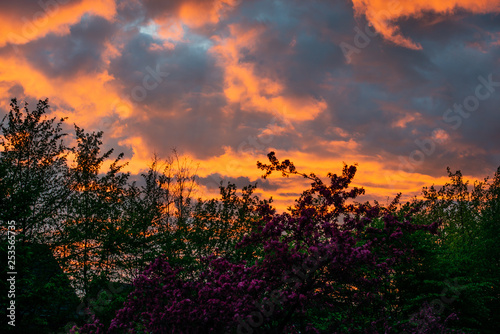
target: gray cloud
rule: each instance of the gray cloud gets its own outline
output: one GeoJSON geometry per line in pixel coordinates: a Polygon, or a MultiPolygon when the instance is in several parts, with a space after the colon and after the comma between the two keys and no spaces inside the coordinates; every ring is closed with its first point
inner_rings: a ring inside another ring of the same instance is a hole
{"type": "Polygon", "coordinates": [[[51,34],[22,46],[19,47],[30,63],[50,77],[58,77],[62,76],[66,77],[75,76],[77,72],[96,73],[103,69],[104,63],[103,64],[102,54],[105,48],[104,42],[111,38],[113,34],[117,29],[114,25],[102,17],[90,16],[84,16],[79,23],[71,26],[69,34],[62,36],[51,34]]]}
{"type": "Polygon", "coordinates": [[[218,173],[214,173],[204,177],[198,177],[197,179],[200,184],[206,186],[210,188],[215,188],[219,186],[221,181],[224,186],[225,186],[229,183],[235,184],[239,190],[248,185],[253,185],[257,184],[257,189],[268,191],[274,191],[278,189],[279,185],[267,179],[251,180],[247,177],[242,176],[237,178],[224,176],[218,173]]]}
{"type": "MultiPolygon", "coordinates": [[[[354,45],[355,27],[365,28],[367,21],[354,17],[351,3],[326,1],[243,1],[218,23],[192,29],[185,27],[185,39],[176,42],[174,49],[163,48],[163,40],[139,30],[151,20],[176,15],[183,1],[144,0],[140,2],[120,2],[116,22],[109,22],[99,17],[85,16],[79,23],[72,26],[68,35],[58,36],[53,34],[19,47],[29,62],[47,76],[70,79],[78,72],[95,73],[105,68],[114,79],[110,84],[134,102],[134,114],[127,120],[125,136],[140,136],[152,150],[167,156],[172,146],[201,159],[223,154],[225,145],[236,151],[270,125],[274,115],[236,103],[229,103],[225,96],[225,72],[211,47],[228,36],[230,24],[236,24],[245,31],[257,27],[263,30],[254,49],[242,48],[238,55],[239,64],[250,64],[256,77],[274,78],[283,86],[283,95],[323,100],[327,103],[327,109],[313,120],[290,123],[288,130],[276,135],[255,153],[265,155],[267,149],[298,150],[331,157],[332,153],[323,145],[325,141],[354,141],[358,143],[357,154],[370,156],[381,155],[389,164],[398,165],[398,156],[406,159],[419,147],[414,141],[431,139],[435,128],[442,128],[449,135],[448,142],[436,143],[435,149],[414,171],[440,177],[449,164],[453,169],[466,168],[479,174],[496,168],[500,163],[498,124],[500,120],[500,87],[455,130],[442,119],[446,111],[475,92],[479,76],[487,77],[491,73],[500,81],[498,69],[500,20],[494,15],[469,15],[462,13],[452,16],[439,16],[429,12],[416,19],[406,18],[397,23],[404,35],[423,46],[423,50],[410,50],[387,42],[379,36],[371,37],[368,45],[355,54],[349,64],[342,51],[341,42],[354,45]],[[143,84],[148,68],[170,73],[155,89],[148,90],[146,98],[133,101],[133,88],[143,84]],[[106,41],[119,44],[120,54],[107,64],[102,60],[106,41]],[[401,126],[393,125],[409,116],[413,117],[401,126]]],[[[10,88],[9,94],[24,95],[22,85],[10,88]]],[[[15,13],[21,6],[10,1],[7,10],[15,13]]],[[[244,178],[235,180],[241,184],[250,180],[244,178]]],[[[120,122],[115,114],[109,122],[120,122]]],[[[212,4],[216,0],[204,1],[198,3],[212,4]]]]}

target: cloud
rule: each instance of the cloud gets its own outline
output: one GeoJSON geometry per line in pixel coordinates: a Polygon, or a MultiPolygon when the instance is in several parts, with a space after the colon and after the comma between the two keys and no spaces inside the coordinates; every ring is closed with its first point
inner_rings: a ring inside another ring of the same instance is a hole
{"type": "MultiPolygon", "coordinates": [[[[384,200],[398,192],[416,194],[421,186],[441,182],[447,166],[481,177],[498,167],[500,154],[497,148],[500,94],[499,88],[455,129],[443,119],[443,114],[475,92],[479,76],[493,75],[495,81],[500,81],[498,70],[500,26],[497,2],[444,1],[439,3],[418,1],[401,3],[391,12],[390,3],[379,1],[313,1],[220,1],[149,1],[135,0],[90,2],[86,0],[67,2],[31,35],[23,36],[24,26],[14,25],[14,17],[31,19],[41,9],[35,1],[8,2],[1,13],[0,64],[0,109],[7,112],[9,99],[16,96],[34,105],[37,100],[48,96],[54,115],[67,116],[88,131],[104,130],[106,146],[125,152],[129,170],[136,174],[145,168],[154,152],[166,158],[174,147],[200,165],[197,173],[203,183],[221,177],[241,183],[259,180],[256,160],[265,162],[267,153],[274,149],[280,158],[288,158],[303,170],[324,176],[329,171],[340,173],[343,163],[360,163],[355,181],[375,198],[384,200]],[[356,28],[365,29],[367,23],[362,15],[381,32],[347,62],[340,46],[343,41],[355,45],[356,28]],[[435,140],[435,150],[410,168],[401,161],[409,161],[419,147],[415,141],[435,140]],[[20,35],[18,40],[9,40],[9,31],[20,35]]],[[[274,198],[281,204],[290,204],[290,197],[308,186],[307,182],[277,177],[264,184],[259,194],[268,194],[280,189],[274,198]]]]}
{"type": "MultiPolygon", "coordinates": [[[[500,1],[496,0],[483,0],[479,1],[473,0],[437,0],[433,1],[421,0],[408,1],[394,0],[389,2],[384,0],[353,0],[353,5],[356,15],[364,15],[370,24],[389,41],[404,47],[417,50],[423,48],[420,44],[403,35],[397,21],[405,20],[409,18],[421,18],[427,13],[434,13],[443,16],[452,16],[463,11],[472,14],[500,13],[500,1]]],[[[427,23],[431,25],[439,22],[439,18],[427,23]]]]}
{"type": "Polygon", "coordinates": [[[60,76],[73,77],[79,72],[92,73],[98,73],[105,69],[105,52],[107,47],[106,43],[110,40],[117,28],[110,21],[98,16],[86,16],[78,23],[70,27],[68,35],[60,36],[50,34],[20,47],[23,53],[31,64],[45,73],[47,77],[55,78],[60,76]]]}
{"type": "Polygon", "coordinates": [[[260,179],[250,180],[250,178],[244,176],[236,177],[229,177],[222,175],[218,173],[214,173],[206,176],[207,177],[200,177],[197,179],[200,184],[207,187],[211,188],[219,186],[221,181],[222,181],[225,186],[228,182],[236,185],[238,189],[242,189],[244,187],[249,185],[253,185],[257,183],[257,187],[262,190],[270,191],[274,191],[278,189],[280,185],[272,184],[269,180],[260,179]]]}
{"type": "Polygon", "coordinates": [[[235,7],[241,2],[237,0],[175,0],[171,1],[153,0],[144,0],[143,4],[149,16],[159,21],[171,18],[177,19],[191,28],[199,28],[209,24],[211,25],[216,24],[227,16],[231,11],[235,7]]]}
{"type": "Polygon", "coordinates": [[[50,33],[58,35],[64,35],[69,33],[69,27],[79,21],[85,14],[92,15],[101,16],[107,19],[112,20],[116,12],[116,5],[114,0],[89,0],[69,1],[55,0],[37,1],[21,0],[23,1],[9,2],[7,6],[2,5],[2,10],[0,14],[0,47],[9,44],[14,46],[22,45],[45,36],[50,33]]]}

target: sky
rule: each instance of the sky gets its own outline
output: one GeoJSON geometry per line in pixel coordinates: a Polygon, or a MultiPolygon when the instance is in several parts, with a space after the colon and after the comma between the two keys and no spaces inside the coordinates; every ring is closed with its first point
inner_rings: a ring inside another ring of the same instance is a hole
{"type": "Polygon", "coordinates": [[[145,171],[154,153],[166,159],[174,148],[191,162],[199,177],[201,197],[215,194],[221,178],[241,186],[258,181],[260,195],[273,197],[278,206],[289,205],[308,184],[299,178],[283,179],[278,175],[262,181],[256,162],[267,162],[267,152],[275,151],[278,159],[291,159],[299,170],[325,177],[328,172],[340,173],[344,164],[359,164],[353,185],[365,187],[367,198],[386,202],[401,191],[404,199],[419,194],[423,186],[447,182],[446,167],[462,171],[468,178],[479,179],[493,175],[500,163],[500,0],[354,0],[350,1],[248,0],[20,0],[0,3],[0,115],[8,112],[11,98],[29,102],[33,108],[39,99],[49,98],[52,116],[67,116],[69,124],[75,123],[87,131],[104,131],[105,147],[124,153],[128,171],[135,175],[145,171]]]}

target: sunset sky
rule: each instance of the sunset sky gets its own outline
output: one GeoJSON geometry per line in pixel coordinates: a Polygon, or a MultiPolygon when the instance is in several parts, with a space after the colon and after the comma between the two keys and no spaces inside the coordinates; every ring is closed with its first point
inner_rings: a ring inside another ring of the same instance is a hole
{"type": "Polygon", "coordinates": [[[8,113],[11,98],[16,97],[34,107],[37,100],[48,98],[53,115],[69,117],[68,124],[76,123],[87,131],[103,130],[105,145],[125,154],[129,172],[137,174],[144,170],[155,152],[161,157],[167,157],[173,148],[199,165],[200,195],[213,194],[221,177],[236,182],[240,186],[259,181],[261,191],[277,200],[278,205],[290,202],[304,187],[297,179],[283,180],[278,176],[260,181],[256,161],[267,161],[266,154],[274,149],[279,159],[291,159],[299,170],[325,176],[328,171],[340,173],[344,164],[359,163],[354,185],[365,187],[369,199],[387,200],[402,191],[406,198],[419,193],[422,187],[446,182],[446,166],[463,172],[468,178],[477,179],[493,175],[500,163],[500,0],[426,0],[406,1],[366,0],[338,1],[168,0],[18,0],[0,4],[0,114],[8,113]]]}

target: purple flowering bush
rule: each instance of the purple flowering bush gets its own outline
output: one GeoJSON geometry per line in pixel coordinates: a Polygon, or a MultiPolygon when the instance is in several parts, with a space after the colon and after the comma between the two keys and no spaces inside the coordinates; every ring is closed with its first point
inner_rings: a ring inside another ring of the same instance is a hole
{"type": "MultiPolygon", "coordinates": [[[[134,290],[108,327],[97,320],[80,328],[78,333],[378,333],[419,332],[418,324],[412,324],[407,315],[396,314],[393,310],[395,288],[392,279],[398,265],[412,258],[412,245],[402,241],[403,236],[418,231],[436,232],[439,224],[419,225],[411,221],[411,212],[403,216],[396,216],[393,210],[381,206],[357,203],[352,200],[365,192],[362,188],[349,188],[356,171],[356,166],[345,166],[341,175],[328,174],[329,183],[324,183],[317,175],[299,173],[290,161],[279,162],[272,151],[268,156],[271,164],[258,163],[258,167],[266,172],[264,178],[277,170],[285,176],[296,175],[312,180],[311,187],[304,192],[288,212],[279,214],[268,202],[261,203],[256,209],[261,217],[236,247],[263,250],[250,261],[232,262],[224,257],[211,256],[203,260],[204,270],[194,272],[169,264],[168,255],[157,257],[134,282],[134,290]]],[[[423,312],[420,317],[433,317],[430,312],[423,312]]],[[[439,321],[433,318],[431,322],[436,327],[439,321]]]]}

